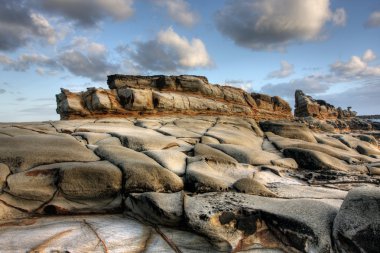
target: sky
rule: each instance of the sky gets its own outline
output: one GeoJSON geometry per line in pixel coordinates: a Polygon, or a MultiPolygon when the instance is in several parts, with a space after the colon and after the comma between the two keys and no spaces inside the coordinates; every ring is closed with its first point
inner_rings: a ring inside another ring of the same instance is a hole
{"type": "Polygon", "coordinates": [[[208,77],[210,83],[240,87],[248,91],[282,96],[294,107],[294,91],[301,88],[306,94],[344,108],[350,106],[360,114],[380,114],[380,0],[179,0],[0,0],[0,122],[57,120],[55,96],[63,88],[73,91],[82,91],[89,87],[107,88],[106,79],[109,74],[171,75],[188,74],[203,75],[208,77]]]}

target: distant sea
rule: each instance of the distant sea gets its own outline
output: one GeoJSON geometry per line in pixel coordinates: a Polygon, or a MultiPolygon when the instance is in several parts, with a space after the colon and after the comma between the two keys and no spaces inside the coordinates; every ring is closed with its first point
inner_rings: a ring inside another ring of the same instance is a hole
{"type": "Polygon", "coordinates": [[[380,124],[380,119],[370,119],[370,121],[375,122],[379,122],[380,124]]]}

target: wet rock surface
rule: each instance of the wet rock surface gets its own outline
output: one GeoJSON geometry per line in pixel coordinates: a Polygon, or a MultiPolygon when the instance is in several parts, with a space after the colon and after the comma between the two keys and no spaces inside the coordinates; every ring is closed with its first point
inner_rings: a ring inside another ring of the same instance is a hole
{"type": "MultiPolygon", "coordinates": [[[[157,117],[102,118],[33,123],[0,123],[0,252],[235,252],[374,252],[378,247],[379,212],[380,160],[377,140],[368,134],[321,131],[299,122],[266,120],[259,122],[246,117],[168,115],[157,117]]],[[[215,96],[213,88],[202,90],[193,87],[194,79],[180,79],[182,89],[215,96]]],[[[106,99],[111,93],[94,91],[92,100],[105,106],[102,110],[115,101],[106,99]]],[[[250,103],[268,107],[271,100],[264,96],[255,95],[250,103]]],[[[222,96],[232,101],[239,100],[231,89],[222,96]]],[[[135,107],[141,106],[142,99],[134,102],[135,107]]]]}

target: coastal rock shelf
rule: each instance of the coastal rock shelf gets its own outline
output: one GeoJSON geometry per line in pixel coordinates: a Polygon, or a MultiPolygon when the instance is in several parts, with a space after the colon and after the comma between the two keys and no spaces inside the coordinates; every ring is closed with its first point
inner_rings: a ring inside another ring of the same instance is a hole
{"type": "Polygon", "coordinates": [[[72,119],[93,117],[115,117],[161,115],[223,115],[246,116],[258,119],[289,119],[293,118],[289,104],[278,96],[271,97],[263,94],[248,93],[241,89],[228,86],[213,85],[209,83],[206,77],[185,75],[177,76],[142,76],[112,75],[107,77],[109,89],[91,88],[84,92],[74,93],[64,89],[57,96],[57,112],[61,115],[61,119],[72,119]]]}
{"type": "MultiPolygon", "coordinates": [[[[257,121],[251,117],[210,115],[206,116],[174,115],[93,118],[30,123],[0,123],[0,252],[322,252],[376,252],[380,247],[378,238],[380,223],[380,152],[376,138],[360,133],[335,133],[312,130],[301,122],[279,120],[257,121]]],[[[111,91],[94,90],[90,103],[107,104],[110,93],[123,91],[125,83],[114,81],[111,91]]],[[[67,96],[67,108],[95,108],[85,106],[86,92],[67,96]],[[78,104],[73,103],[72,97],[77,97],[78,104]]],[[[133,102],[125,103],[135,108],[148,105],[136,95],[133,102]]],[[[124,89],[136,89],[137,94],[143,91],[156,92],[156,88],[139,90],[137,84],[124,89]]],[[[259,95],[250,94],[253,101],[267,101],[259,95]]]]}

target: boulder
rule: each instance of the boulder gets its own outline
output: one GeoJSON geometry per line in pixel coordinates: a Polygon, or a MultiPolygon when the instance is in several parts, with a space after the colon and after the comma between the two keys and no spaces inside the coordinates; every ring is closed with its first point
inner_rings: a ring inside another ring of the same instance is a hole
{"type": "Polygon", "coordinates": [[[379,237],[380,231],[380,189],[377,187],[361,187],[350,190],[334,220],[333,232],[333,236],[335,244],[335,250],[340,253],[357,252],[374,253],[379,251],[380,245],[379,237]]]}
{"type": "Polygon", "coordinates": [[[210,146],[223,152],[237,160],[240,163],[244,163],[254,165],[263,165],[267,164],[267,165],[271,164],[271,160],[276,160],[282,158],[282,157],[277,154],[276,154],[259,149],[255,149],[233,144],[210,144],[210,146]]]}
{"type": "Polygon", "coordinates": [[[199,194],[193,197],[185,196],[184,203],[185,216],[188,221],[189,226],[194,230],[208,238],[218,250],[231,252],[236,251],[245,251],[244,247],[254,240],[259,248],[271,248],[281,249],[285,252],[313,252],[330,253],[333,249],[330,235],[334,219],[338,210],[337,208],[319,201],[298,199],[294,200],[288,200],[271,198],[235,193],[207,193],[205,194],[199,194]]]}
{"type": "Polygon", "coordinates": [[[98,161],[100,162],[80,163],[68,163],[63,165],[60,169],[59,180],[58,187],[63,194],[71,198],[80,199],[93,199],[113,197],[117,195],[121,191],[122,185],[122,171],[114,165],[107,161],[98,161]]]}
{"type": "Polygon", "coordinates": [[[197,143],[194,147],[194,155],[196,156],[200,156],[208,160],[212,160],[223,163],[237,163],[237,160],[232,157],[228,155],[224,152],[217,149],[213,148],[208,145],[197,143]]]}
{"type": "Polygon", "coordinates": [[[257,147],[261,147],[263,140],[263,138],[256,135],[256,134],[249,125],[249,128],[241,126],[237,126],[232,124],[228,124],[218,123],[213,127],[209,129],[205,135],[218,139],[219,142],[223,144],[233,144],[240,145],[251,148],[257,147]]]}
{"type": "Polygon", "coordinates": [[[313,134],[310,129],[309,129],[303,124],[294,122],[282,121],[261,121],[260,125],[264,132],[271,132],[277,135],[279,135],[283,137],[302,140],[314,143],[317,143],[316,139],[314,138],[313,134]]]}
{"type": "Polygon", "coordinates": [[[276,166],[282,167],[290,169],[296,169],[298,168],[298,164],[297,163],[294,159],[290,158],[279,158],[281,159],[271,160],[271,163],[276,166]]]}
{"type": "Polygon", "coordinates": [[[183,176],[185,174],[186,168],[186,160],[187,156],[182,152],[175,150],[152,150],[143,152],[158,163],[165,168],[166,168],[173,172],[179,176],[183,176]]]}
{"type": "Polygon", "coordinates": [[[97,156],[74,138],[70,136],[40,134],[38,135],[32,135],[18,136],[10,138],[8,137],[0,137],[0,161],[6,164],[12,172],[21,172],[42,164],[72,161],[96,161],[100,159],[97,156]]]}
{"type": "Polygon", "coordinates": [[[127,130],[128,131],[116,132],[111,132],[111,135],[115,136],[119,138],[123,146],[132,149],[136,151],[157,150],[167,148],[174,146],[178,146],[178,144],[175,137],[170,136],[166,136],[155,131],[150,129],[146,129],[138,127],[134,127],[127,130]]]}
{"type": "Polygon", "coordinates": [[[317,151],[298,148],[286,148],[283,152],[285,156],[295,159],[301,168],[312,170],[323,170],[330,171],[328,170],[349,171],[350,169],[347,163],[344,162],[327,154],[317,151]]]}
{"type": "Polygon", "coordinates": [[[262,184],[256,180],[251,178],[244,178],[237,180],[233,185],[233,187],[239,192],[248,194],[261,196],[268,197],[276,197],[277,195],[275,194],[262,184]]]}
{"type": "Polygon", "coordinates": [[[7,183],[8,187],[7,192],[14,196],[26,199],[40,201],[44,202],[52,198],[52,197],[57,190],[57,185],[59,169],[61,164],[54,164],[50,165],[42,165],[28,171],[16,173],[8,176],[7,183]]]}
{"type": "Polygon", "coordinates": [[[183,190],[183,182],[177,175],[167,169],[164,168],[155,161],[146,155],[121,146],[99,146],[94,152],[104,159],[109,161],[121,168],[125,179],[125,186],[124,188],[126,193],[133,192],[145,192],[149,191],[164,192],[177,192],[183,190]]]}

